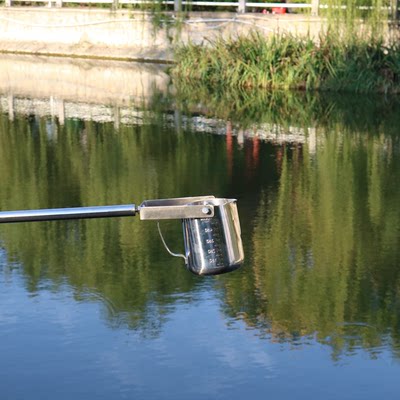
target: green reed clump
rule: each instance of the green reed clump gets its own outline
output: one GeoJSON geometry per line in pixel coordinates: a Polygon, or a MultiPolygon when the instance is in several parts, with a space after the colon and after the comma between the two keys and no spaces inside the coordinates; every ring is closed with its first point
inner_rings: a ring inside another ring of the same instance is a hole
{"type": "Polygon", "coordinates": [[[398,93],[400,88],[400,49],[398,44],[385,44],[382,39],[361,39],[356,37],[350,40],[327,34],[321,35],[318,41],[305,37],[297,37],[289,35],[275,35],[268,37],[255,32],[245,36],[241,36],[227,40],[220,38],[205,45],[189,44],[176,49],[176,66],[171,70],[177,84],[192,82],[214,88],[241,88],[292,89],[367,92],[386,92],[398,93]]]}

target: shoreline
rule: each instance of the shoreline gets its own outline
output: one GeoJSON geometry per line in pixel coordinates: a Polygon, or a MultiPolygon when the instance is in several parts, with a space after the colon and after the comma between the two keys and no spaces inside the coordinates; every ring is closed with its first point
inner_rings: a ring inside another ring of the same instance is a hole
{"type": "Polygon", "coordinates": [[[152,58],[131,56],[108,53],[100,54],[95,54],[99,51],[97,48],[95,52],[82,53],[78,52],[71,53],[67,49],[56,52],[46,50],[44,51],[36,50],[33,46],[31,50],[20,50],[17,48],[9,48],[5,49],[0,47],[0,54],[22,56],[33,56],[54,58],[77,59],[91,61],[89,60],[111,61],[124,62],[141,63],[148,64],[171,65],[176,64],[173,60],[158,58],[152,58]]]}

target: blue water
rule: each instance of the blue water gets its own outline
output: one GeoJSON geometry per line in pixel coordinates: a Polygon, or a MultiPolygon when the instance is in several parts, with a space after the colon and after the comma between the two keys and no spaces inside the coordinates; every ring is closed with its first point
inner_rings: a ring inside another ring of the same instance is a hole
{"type": "Polygon", "coordinates": [[[221,314],[219,301],[207,287],[188,303],[179,301],[164,322],[162,330],[158,335],[148,335],[120,326],[110,326],[104,318],[105,299],[76,301],[73,288],[64,285],[57,293],[44,289],[34,296],[27,294],[17,273],[1,280],[0,309],[1,391],[4,399],[44,398],[97,398],[101,399],[120,398],[182,399],[229,398],[240,399],[248,396],[259,399],[266,397],[304,399],[322,397],[329,399],[362,399],[382,396],[393,399],[397,397],[399,361],[384,347],[374,350],[374,355],[362,349],[358,349],[339,360],[333,360],[330,347],[322,345],[311,337],[302,343],[276,343],[269,337],[261,338],[256,330],[250,329],[241,320],[229,321],[221,314]]]}

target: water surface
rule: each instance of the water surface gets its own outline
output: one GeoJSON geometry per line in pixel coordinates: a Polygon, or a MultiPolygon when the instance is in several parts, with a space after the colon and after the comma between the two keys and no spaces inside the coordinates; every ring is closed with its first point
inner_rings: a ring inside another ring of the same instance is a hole
{"type": "MultiPolygon", "coordinates": [[[[163,248],[154,223],[132,218],[2,225],[0,232],[0,397],[6,399],[122,399],[127,398],[172,399],[293,399],[369,399],[398,397],[400,362],[400,208],[400,141],[398,104],[394,101],[364,102],[360,99],[267,98],[240,114],[242,103],[223,109],[199,100],[159,97],[151,105],[129,110],[140,116],[140,120],[101,122],[88,118],[66,118],[15,109],[12,116],[4,106],[0,119],[0,206],[2,210],[135,203],[148,199],[207,194],[238,198],[246,260],[242,269],[219,277],[198,278],[185,270],[182,259],[172,259],[163,248]]],[[[180,222],[162,223],[169,246],[176,251],[183,249],[180,222]]]]}

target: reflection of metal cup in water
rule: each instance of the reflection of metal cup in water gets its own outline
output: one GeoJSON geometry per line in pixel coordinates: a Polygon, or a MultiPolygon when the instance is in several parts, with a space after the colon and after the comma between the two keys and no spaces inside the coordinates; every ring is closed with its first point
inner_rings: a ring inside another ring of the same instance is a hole
{"type": "Polygon", "coordinates": [[[237,209],[236,200],[230,199],[211,199],[192,203],[194,205],[214,205],[214,217],[210,218],[197,218],[183,219],[183,226],[187,269],[198,275],[213,275],[228,272],[239,268],[244,259],[244,255],[241,237],[240,223],[237,209]]]}

